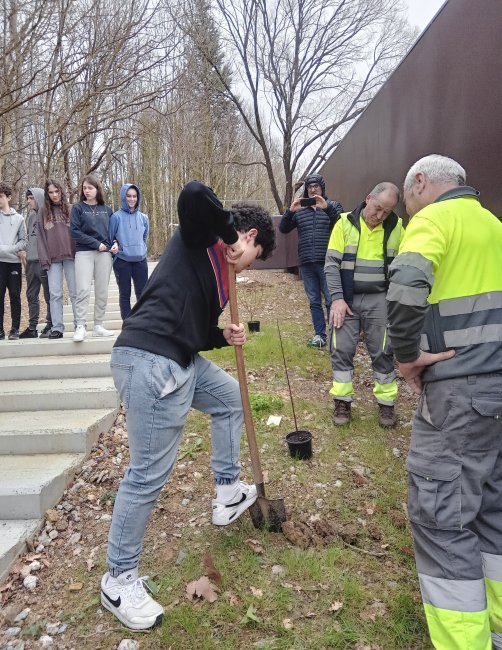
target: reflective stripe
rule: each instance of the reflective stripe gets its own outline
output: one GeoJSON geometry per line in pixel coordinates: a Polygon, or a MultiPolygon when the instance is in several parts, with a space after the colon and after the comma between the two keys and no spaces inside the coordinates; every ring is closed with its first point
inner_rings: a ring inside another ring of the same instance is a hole
{"type": "Polygon", "coordinates": [[[433,266],[432,261],[417,253],[411,252],[406,252],[398,255],[391,264],[391,270],[401,266],[411,266],[420,270],[425,274],[430,285],[432,286],[433,282],[433,266]]]}
{"type": "Polygon", "coordinates": [[[485,583],[488,613],[490,619],[491,629],[496,632],[502,633],[502,582],[496,581],[486,578],[485,583]]]}
{"type": "Polygon", "coordinates": [[[423,288],[411,287],[391,282],[389,288],[387,295],[387,300],[398,302],[403,305],[414,306],[427,306],[427,300],[429,293],[428,288],[423,288]]]}
{"type": "Polygon", "coordinates": [[[470,296],[443,300],[438,302],[439,312],[441,316],[454,316],[460,314],[467,314],[487,310],[498,309],[502,308],[502,292],[489,292],[470,296]]]}
{"type": "Polygon", "coordinates": [[[344,249],[344,253],[347,254],[356,254],[357,252],[357,245],[346,245],[344,249]]]}
{"type": "Polygon", "coordinates": [[[340,383],[347,383],[352,381],[353,376],[353,372],[352,370],[346,371],[340,371],[338,370],[333,372],[333,377],[335,382],[340,383]]]}
{"type": "Polygon", "coordinates": [[[357,270],[354,274],[354,281],[373,283],[380,282],[385,282],[385,275],[382,273],[369,274],[367,273],[358,273],[357,270]]]}
{"type": "Polygon", "coordinates": [[[490,579],[494,581],[502,582],[502,555],[497,555],[481,552],[482,559],[485,577],[490,579]]]}
{"type": "Polygon", "coordinates": [[[430,349],[427,335],[423,333],[420,338],[420,349],[424,351],[429,351],[430,349]]]}
{"type": "Polygon", "coordinates": [[[388,382],[383,382],[375,381],[373,391],[374,396],[378,403],[390,406],[393,406],[397,397],[398,392],[398,388],[397,383],[395,379],[388,382]]]}
{"type": "Polygon", "coordinates": [[[457,330],[444,331],[444,339],[446,347],[461,347],[469,345],[475,345],[485,343],[498,342],[502,341],[502,324],[491,324],[478,326],[457,330]]]}
{"type": "Polygon", "coordinates": [[[374,260],[370,260],[362,258],[357,257],[356,261],[358,266],[374,267],[379,268],[383,268],[384,263],[382,259],[374,260]]]}
{"type": "Polygon", "coordinates": [[[395,379],[396,376],[394,371],[390,372],[392,373],[385,374],[376,372],[373,373],[375,381],[381,384],[388,384],[392,383],[395,379]]]}
{"type": "MultiPolygon", "coordinates": [[[[328,393],[333,396],[338,398],[347,397],[352,397],[354,394],[353,386],[352,382],[339,382],[333,381],[332,387],[328,393]]],[[[351,401],[350,399],[346,401],[351,401]]]]}
{"type": "Polygon", "coordinates": [[[424,574],[419,574],[419,578],[423,601],[428,604],[438,608],[462,612],[478,612],[486,609],[485,583],[483,578],[476,580],[451,580],[429,576],[424,574]]]}
{"type": "Polygon", "coordinates": [[[432,644],[438,650],[492,650],[489,619],[487,610],[476,612],[459,612],[436,608],[430,605],[424,604],[424,608],[432,644]]]}
{"type": "Polygon", "coordinates": [[[353,261],[343,261],[342,260],[340,269],[349,269],[351,270],[355,268],[355,262],[353,261]]]}
{"type": "Polygon", "coordinates": [[[396,249],[392,249],[388,248],[387,251],[387,256],[390,257],[394,257],[398,254],[398,250],[396,249]]]}

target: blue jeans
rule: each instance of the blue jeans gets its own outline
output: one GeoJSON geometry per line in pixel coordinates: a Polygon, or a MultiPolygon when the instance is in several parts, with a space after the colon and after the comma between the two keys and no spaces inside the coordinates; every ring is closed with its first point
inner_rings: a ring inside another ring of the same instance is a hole
{"type": "Polygon", "coordinates": [[[50,301],[50,311],[52,319],[52,331],[64,332],[63,315],[63,271],[66,278],[67,285],[75,321],[76,284],[75,279],[75,264],[74,260],[64,260],[60,262],[53,262],[47,272],[49,285],[50,301]]]}
{"type": "Polygon", "coordinates": [[[309,301],[310,308],[315,334],[326,338],[326,321],[322,307],[322,295],[324,295],[325,304],[328,318],[331,305],[331,298],[328,289],[325,275],[323,262],[314,262],[300,265],[300,269],[306,294],[309,301]]]}
{"type": "Polygon", "coordinates": [[[136,262],[132,262],[115,257],[113,264],[113,268],[119,290],[119,302],[122,321],[128,316],[131,310],[131,280],[133,282],[136,299],[139,299],[148,279],[148,264],[146,259],[136,262]]]}
{"type": "Polygon", "coordinates": [[[216,484],[231,484],[240,476],[240,442],[243,420],[242,406],[238,382],[219,367],[197,354],[186,369],[172,360],[143,350],[127,347],[117,347],[112,350],[111,366],[115,385],[125,406],[130,453],[130,464],[120,485],[114,507],[108,543],[108,564],[111,575],[115,576],[138,565],[147,521],[156,500],[173,469],[187,414],[191,407],[211,415],[212,467],[216,484]]]}

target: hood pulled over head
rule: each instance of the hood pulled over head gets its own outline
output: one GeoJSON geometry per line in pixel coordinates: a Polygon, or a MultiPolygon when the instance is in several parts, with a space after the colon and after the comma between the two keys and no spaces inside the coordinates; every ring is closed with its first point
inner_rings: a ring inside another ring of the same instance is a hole
{"type": "Polygon", "coordinates": [[[28,187],[28,192],[32,194],[34,198],[37,205],[36,210],[38,210],[43,206],[45,202],[45,198],[44,191],[42,188],[36,187],[30,187],[29,189],[28,187]]]}
{"type": "Polygon", "coordinates": [[[126,212],[131,213],[127,203],[126,196],[127,191],[131,188],[135,189],[137,193],[137,204],[135,208],[132,212],[138,211],[140,207],[141,195],[139,187],[137,185],[130,183],[126,183],[122,185],[120,192],[121,209],[126,212]]]}
{"type": "Polygon", "coordinates": [[[323,177],[319,174],[311,174],[305,178],[304,185],[304,189],[303,196],[308,198],[308,186],[313,183],[319,183],[322,189],[322,197],[326,199],[325,182],[323,177]]]}

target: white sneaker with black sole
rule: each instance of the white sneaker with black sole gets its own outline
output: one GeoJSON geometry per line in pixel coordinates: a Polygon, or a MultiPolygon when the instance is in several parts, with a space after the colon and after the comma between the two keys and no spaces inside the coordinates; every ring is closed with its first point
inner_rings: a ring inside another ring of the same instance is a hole
{"type": "Polygon", "coordinates": [[[154,600],[145,590],[145,583],[149,576],[138,577],[137,568],[125,572],[114,578],[107,572],[103,577],[101,583],[101,602],[104,608],[114,614],[123,625],[132,630],[141,630],[148,629],[161,623],[164,611],[161,605],[154,600]]]}
{"type": "Polygon", "coordinates": [[[239,498],[231,503],[225,504],[213,499],[212,504],[212,524],[219,526],[225,526],[233,522],[255,502],[257,498],[256,485],[249,485],[241,481],[239,483],[241,490],[239,498]]]}

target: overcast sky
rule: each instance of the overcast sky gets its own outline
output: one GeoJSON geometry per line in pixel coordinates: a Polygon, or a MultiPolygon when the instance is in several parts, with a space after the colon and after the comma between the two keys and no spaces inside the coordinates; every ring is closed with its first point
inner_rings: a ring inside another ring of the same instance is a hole
{"type": "Polygon", "coordinates": [[[422,31],[429,23],[444,3],[445,0],[405,0],[409,7],[409,19],[411,24],[418,27],[422,31]]]}

